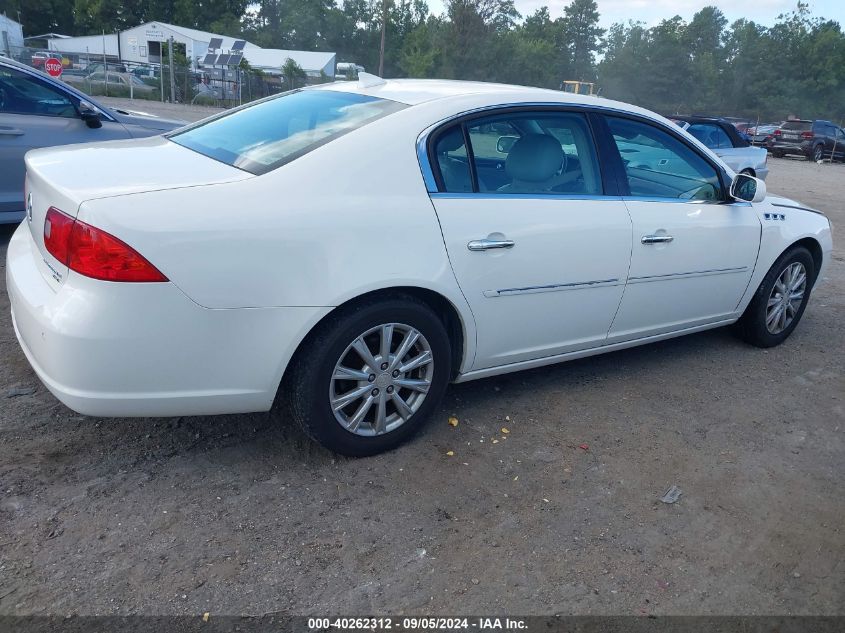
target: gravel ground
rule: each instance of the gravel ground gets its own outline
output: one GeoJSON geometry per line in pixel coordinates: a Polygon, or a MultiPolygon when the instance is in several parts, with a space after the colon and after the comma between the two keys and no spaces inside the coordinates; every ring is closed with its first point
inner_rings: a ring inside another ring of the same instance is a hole
{"type": "MultiPolygon", "coordinates": [[[[37,380],[14,339],[4,284],[0,299],[0,614],[265,614],[389,613],[650,614],[845,614],[845,498],[842,494],[845,414],[845,254],[841,237],[825,279],[814,295],[801,325],[785,345],[765,351],[745,346],[724,329],[537,370],[450,387],[443,407],[415,441],[389,454],[362,460],[340,459],[310,444],[286,421],[265,414],[159,420],[96,419],[79,416],[58,403],[37,380]],[[671,484],[684,492],[673,506],[658,501],[671,484]],[[450,414],[460,418],[456,429],[446,423],[450,414]]],[[[769,188],[828,212],[837,226],[845,226],[845,167],[772,159],[769,188]]],[[[9,229],[0,229],[0,255],[4,258],[9,229]]]]}

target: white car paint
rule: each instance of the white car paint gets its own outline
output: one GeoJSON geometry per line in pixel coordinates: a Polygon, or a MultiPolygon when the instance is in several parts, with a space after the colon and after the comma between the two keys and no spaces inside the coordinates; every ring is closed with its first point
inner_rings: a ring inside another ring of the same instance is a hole
{"type": "MultiPolygon", "coordinates": [[[[547,104],[633,114],[670,129],[675,124],[644,109],[599,98],[536,89],[463,82],[400,80],[364,86],[349,82],[313,88],[373,95],[410,105],[258,177],[161,139],[34,151],[27,155],[27,191],[32,194],[32,211],[13,236],[8,249],[7,280],[16,332],[23,349],[42,381],[62,402],[82,413],[107,416],[185,415],[270,410],[288,361],[313,327],[336,307],[374,290],[413,287],[439,294],[455,310],[463,330],[463,348],[455,381],[468,380],[603,352],[731,323],[742,313],[771,264],[788,246],[806,237],[818,243],[824,267],[832,249],[830,225],[824,216],[773,196],[761,203],[710,204],[692,200],[657,201],[618,197],[454,196],[431,192],[430,168],[419,157],[417,144],[425,132],[462,113],[506,105],[547,104]],[[167,276],[167,283],[117,283],[91,279],[70,270],[46,251],[43,239],[45,213],[50,205],[122,239],[167,276]],[[500,236],[516,241],[515,249],[470,253],[467,241],[500,236]],[[672,233],[670,244],[643,246],[641,235],[672,233]],[[775,211],[786,219],[767,219],[775,211]]],[[[721,161],[691,136],[687,141],[717,164],[721,161]]]]}

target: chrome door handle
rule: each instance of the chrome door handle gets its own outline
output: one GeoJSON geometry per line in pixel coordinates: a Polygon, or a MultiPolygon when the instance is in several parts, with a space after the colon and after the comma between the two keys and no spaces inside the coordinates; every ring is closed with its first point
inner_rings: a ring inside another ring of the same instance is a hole
{"type": "Polygon", "coordinates": [[[667,243],[672,242],[674,238],[668,235],[646,235],[641,238],[641,244],[650,244],[667,243]]]}
{"type": "Polygon", "coordinates": [[[23,129],[14,128],[6,126],[0,126],[0,135],[17,136],[23,135],[25,133],[23,129]]]}
{"type": "Polygon", "coordinates": [[[486,239],[475,240],[468,242],[467,247],[470,251],[481,251],[493,249],[507,249],[512,248],[516,243],[512,240],[495,240],[484,238],[486,239]]]}

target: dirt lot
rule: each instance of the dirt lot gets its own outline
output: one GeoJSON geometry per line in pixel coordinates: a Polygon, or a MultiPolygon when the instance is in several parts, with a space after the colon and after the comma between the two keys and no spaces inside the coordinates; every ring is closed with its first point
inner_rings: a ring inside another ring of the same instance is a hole
{"type": "MultiPolygon", "coordinates": [[[[841,491],[845,465],[845,245],[840,235],[833,263],[794,336],[783,346],[766,351],[748,347],[722,330],[529,372],[450,387],[442,409],[416,441],[390,454],[363,460],[340,459],[308,443],[285,421],[262,415],[154,420],[91,419],[77,415],[57,402],[37,380],[14,339],[3,281],[0,303],[0,614],[162,614],[495,613],[544,614],[845,614],[845,498],[841,491]],[[684,491],[676,505],[660,504],[659,497],[673,483],[684,491]],[[452,413],[461,420],[456,429],[446,423],[452,413]]],[[[845,226],[845,165],[822,166],[795,160],[771,160],[770,189],[827,211],[836,226],[845,226]]],[[[10,230],[0,229],[2,262],[10,230]]]]}

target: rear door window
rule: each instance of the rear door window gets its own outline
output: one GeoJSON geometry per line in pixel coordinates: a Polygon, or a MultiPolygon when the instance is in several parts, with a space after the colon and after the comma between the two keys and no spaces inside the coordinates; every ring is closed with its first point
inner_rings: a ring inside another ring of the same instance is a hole
{"type": "Polygon", "coordinates": [[[515,112],[502,115],[495,115],[467,122],[467,129],[472,149],[479,193],[526,194],[601,195],[603,191],[594,142],[585,115],[571,112],[515,112]]]}
{"type": "Polygon", "coordinates": [[[300,90],[264,100],[170,135],[169,140],[214,159],[254,174],[266,173],[342,136],[408,106],[397,102],[359,94],[325,90],[300,90]]]}

